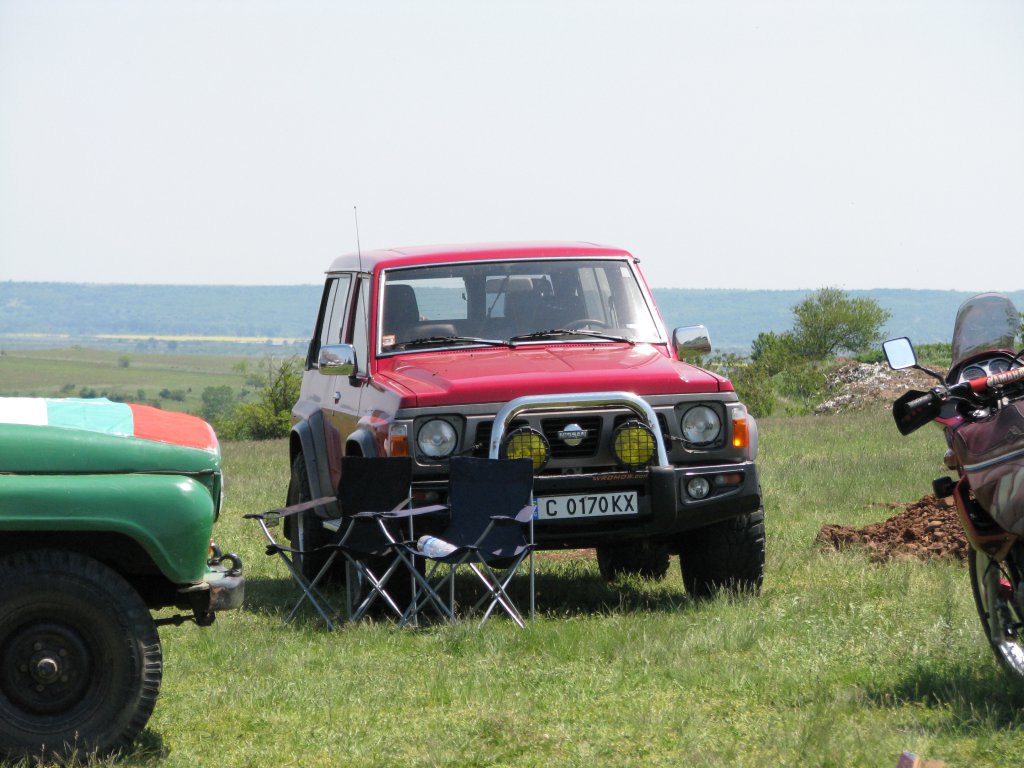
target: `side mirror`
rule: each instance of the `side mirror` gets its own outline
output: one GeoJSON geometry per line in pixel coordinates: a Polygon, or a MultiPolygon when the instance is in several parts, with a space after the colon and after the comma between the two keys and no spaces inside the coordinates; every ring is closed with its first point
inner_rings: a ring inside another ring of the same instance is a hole
{"type": "Polygon", "coordinates": [[[900,370],[917,367],[918,363],[913,346],[909,339],[905,337],[893,339],[883,342],[883,349],[889,366],[894,370],[900,370]]]}
{"type": "Polygon", "coordinates": [[[351,377],[355,375],[356,369],[356,354],[353,346],[349,344],[338,344],[321,346],[318,361],[318,369],[321,374],[328,375],[346,376],[351,377]]]}
{"type": "Polygon", "coordinates": [[[683,360],[687,355],[700,354],[709,354],[712,350],[709,333],[705,325],[696,325],[676,328],[673,333],[673,337],[677,358],[683,360]]]}

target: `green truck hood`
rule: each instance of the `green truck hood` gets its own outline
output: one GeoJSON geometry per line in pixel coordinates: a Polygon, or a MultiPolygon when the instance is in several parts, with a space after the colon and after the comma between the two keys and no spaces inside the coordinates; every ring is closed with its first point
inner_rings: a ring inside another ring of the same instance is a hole
{"type": "Polygon", "coordinates": [[[0,473],[19,474],[104,474],[127,473],[193,474],[219,473],[220,467],[220,450],[214,431],[205,421],[193,416],[139,405],[115,403],[103,399],[89,400],[30,398],[0,398],[0,473]]]}

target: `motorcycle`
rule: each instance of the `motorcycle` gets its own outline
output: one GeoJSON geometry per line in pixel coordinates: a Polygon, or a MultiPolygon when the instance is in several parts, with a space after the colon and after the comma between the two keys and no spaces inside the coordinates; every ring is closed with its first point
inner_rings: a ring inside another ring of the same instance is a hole
{"type": "Polygon", "coordinates": [[[958,310],[952,342],[952,364],[945,377],[919,364],[912,342],[905,337],[888,340],[882,345],[890,367],[895,370],[914,368],[935,377],[939,383],[928,392],[910,390],[893,403],[892,413],[900,434],[907,435],[932,421],[942,427],[948,447],[944,460],[946,467],[957,474],[957,479],[945,475],[932,483],[937,498],[953,497],[969,546],[968,562],[973,595],[981,622],[997,659],[1009,671],[1024,679],[1024,361],[1024,350],[1017,352],[1014,343],[1022,318],[1010,299],[1000,293],[985,293],[965,301],[958,310]]]}

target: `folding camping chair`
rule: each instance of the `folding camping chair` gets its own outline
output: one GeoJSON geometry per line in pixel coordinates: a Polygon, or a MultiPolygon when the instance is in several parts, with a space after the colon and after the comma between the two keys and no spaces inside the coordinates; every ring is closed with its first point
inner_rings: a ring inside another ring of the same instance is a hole
{"type": "MultiPolygon", "coordinates": [[[[397,512],[409,504],[412,467],[409,457],[366,458],[342,457],[341,478],[337,497],[325,497],[280,509],[243,516],[258,521],[268,541],[266,554],[280,556],[302,591],[298,601],[283,622],[289,623],[307,599],[332,631],[341,613],[335,609],[319,587],[334,566],[340,554],[345,560],[346,609],[344,614],[351,622],[361,618],[379,597],[401,619],[406,611],[387,591],[388,582],[403,565],[415,572],[415,562],[396,545],[405,537],[397,531],[393,520],[377,520],[379,511],[397,512]],[[281,545],[275,539],[271,529],[283,518],[327,505],[339,501],[341,516],[323,520],[322,525],[333,536],[328,543],[308,550],[299,550],[281,545]],[[313,579],[307,579],[295,562],[295,554],[310,555],[315,553],[330,554],[313,579]],[[362,584],[369,589],[353,610],[353,594],[358,600],[362,584]]],[[[436,506],[408,510],[401,516],[411,524],[415,515],[443,509],[436,506]]]]}
{"type": "MultiPolygon", "coordinates": [[[[485,593],[470,610],[475,611],[486,605],[480,627],[488,620],[495,608],[500,607],[521,627],[526,627],[522,615],[508,595],[507,586],[525,558],[529,557],[529,617],[533,621],[535,610],[535,592],[532,484],[533,478],[532,462],[528,459],[500,460],[454,457],[449,461],[449,526],[435,537],[421,537],[418,542],[403,544],[402,548],[410,557],[423,557],[431,564],[426,575],[415,573],[414,578],[417,588],[402,620],[403,624],[413,620],[429,605],[439,607],[444,618],[453,619],[455,615],[455,577],[461,566],[468,566],[485,588],[485,593]],[[446,604],[441,594],[447,589],[449,596],[446,604]]],[[[401,518],[400,513],[384,516],[401,518]]]]}

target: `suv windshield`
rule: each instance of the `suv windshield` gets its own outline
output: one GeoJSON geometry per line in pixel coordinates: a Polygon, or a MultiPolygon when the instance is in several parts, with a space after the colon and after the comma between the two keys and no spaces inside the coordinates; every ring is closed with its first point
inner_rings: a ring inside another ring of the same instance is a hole
{"type": "Polygon", "coordinates": [[[979,353],[996,350],[1015,351],[1014,342],[1020,323],[1020,317],[1014,305],[1007,296],[996,293],[985,293],[971,298],[962,304],[957,314],[952,345],[952,365],[957,365],[962,361],[979,353]]]}
{"type": "Polygon", "coordinates": [[[478,262],[386,270],[384,277],[379,347],[384,352],[479,344],[508,345],[510,338],[516,344],[567,342],[661,341],[659,330],[633,270],[625,260],[548,260],[478,262]]]}

